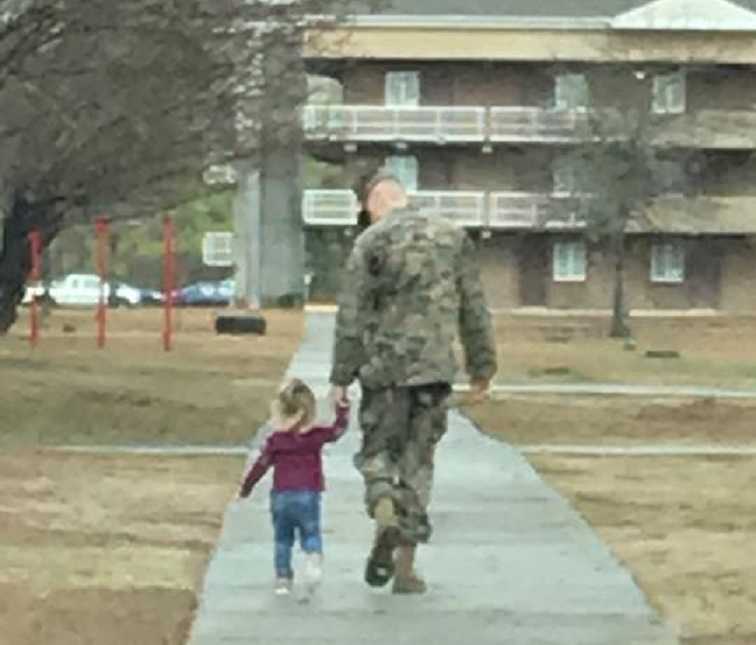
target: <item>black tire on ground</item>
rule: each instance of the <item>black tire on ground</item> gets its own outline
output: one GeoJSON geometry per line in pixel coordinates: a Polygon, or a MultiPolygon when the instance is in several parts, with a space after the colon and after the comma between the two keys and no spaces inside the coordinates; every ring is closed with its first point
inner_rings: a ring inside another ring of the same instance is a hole
{"type": "Polygon", "coordinates": [[[266,331],[266,321],[262,316],[251,314],[246,315],[222,315],[217,317],[215,321],[215,329],[218,334],[252,334],[265,335],[266,331]]]}

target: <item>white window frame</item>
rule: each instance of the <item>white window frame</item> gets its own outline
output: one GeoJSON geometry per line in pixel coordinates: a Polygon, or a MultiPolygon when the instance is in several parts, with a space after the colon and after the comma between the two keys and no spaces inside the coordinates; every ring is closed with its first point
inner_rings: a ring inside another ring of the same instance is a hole
{"type": "Polygon", "coordinates": [[[395,155],[387,158],[385,162],[386,169],[398,178],[407,192],[417,192],[418,188],[419,174],[419,163],[417,157],[410,155],[395,155]]]}
{"type": "Polygon", "coordinates": [[[687,107],[687,79],[684,70],[671,73],[654,75],[653,84],[652,110],[654,114],[685,114],[687,107]]]}
{"type": "Polygon", "coordinates": [[[562,74],[555,77],[554,94],[554,104],[556,110],[587,110],[590,104],[590,90],[586,76],[580,73],[571,73],[569,74],[562,74]]]}
{"type": "Polygon", "coordinates": [[[388,106],[399,107],[417,107],[420,102],[420,71],[391,71],[386,73],[385,78],[385,103],[388,106]]]}
{"type": "Polygon", "coordinates": [[[232,232],[206,232],[203,237],[202,242],[202,254],[203,262],[206,266],[221,267],[228,267],[233,265],[234,243],[234,237],[232,232]]]}
{"type": "Polygon", "coordinates": [[[553,243],[552,250],[552,272],[554,282],[585,282],[587,278],[587,261],[588,263],[586,243],[582,240],[561,240],[553,243]]]}
{"type": "Polygon", "coordinates": [[[685,280],[685,247],[680,241],[664,241],[662,242],[655,242],[652,244],[651,255],[650,278],[653,283],[670,284],[682,284],[685,280]]]}

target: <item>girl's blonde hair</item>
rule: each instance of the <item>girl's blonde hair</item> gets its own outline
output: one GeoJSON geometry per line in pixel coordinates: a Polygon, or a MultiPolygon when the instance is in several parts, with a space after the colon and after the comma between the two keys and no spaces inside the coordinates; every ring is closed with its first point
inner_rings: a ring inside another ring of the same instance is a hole
{"type": "Polygon", "coordinates": [[[276,401],[280,413],[283,417],[290,418],[302,413],[302,418],[301,426],[306,426],[310,424],[314,421],[316,413],[316,400],[313,392],[301,379],[294,378],[282,387],[278,394],[276,401]]]}

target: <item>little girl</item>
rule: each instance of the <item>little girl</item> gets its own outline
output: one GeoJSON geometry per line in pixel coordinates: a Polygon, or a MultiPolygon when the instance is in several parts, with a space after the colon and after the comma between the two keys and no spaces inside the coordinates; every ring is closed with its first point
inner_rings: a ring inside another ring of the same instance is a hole
{"type": "Polygon", "coordinates": [[[247,498],[254,487],[272,465],[275,471],[271,496],[271,509],[275,543],[276,594],[282,595],[290,593],[293,584],[292,551],[297,530],[302,549],[306,555],[306,568],[305,577],[308,590],[312,592],[320,581],[323,549],[320,522],[321,493],[325,489],[321,453],[324,444],[338,440],[348,428],[349,401],[336,401],[336,421],[330,426],[313,426],[316,412],[316,399],[310,388],[301,380],[293,379],[280,390],[271,404],[271,423],[273,431],[267,439],[259,457],[251,463],[244,476],[238,497],[247,498]]]}

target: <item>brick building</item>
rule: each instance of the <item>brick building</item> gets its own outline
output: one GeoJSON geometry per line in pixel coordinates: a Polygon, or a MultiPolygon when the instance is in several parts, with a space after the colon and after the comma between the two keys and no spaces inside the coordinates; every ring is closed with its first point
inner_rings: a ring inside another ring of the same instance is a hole
{"type": "Polygon", "coordinates": [[[421,0],[395,0],[390,11],[355,17],[348,27],[312,37],[308,64],[310,73],[338,81],[340,102],[308,105],[303,111],[308,152],[331,166],[321,184],[305,187],[303,206],[313,297],[329,297],[337,288],[340,268],[354,236],[355,198],[349,187],[364,166],[384,163],[402,177],[416,203],[466,226],[477,243],[490,301],[493,307],[609,308],[613,281],[610,259],[601,248],[586,242],[580,217],[557,207],[576,190],[566,156],[585,137],[588,115],[610,107],[621,111],[641,98],[648,107],[650,137],[659,152],[659,190],[652,207],[628,225],[626,291],[630,309],[716,309],[735,312],[756,310],[756,146],[756,0],[687,0],[566,2],[562,0],[421,0]]]}

